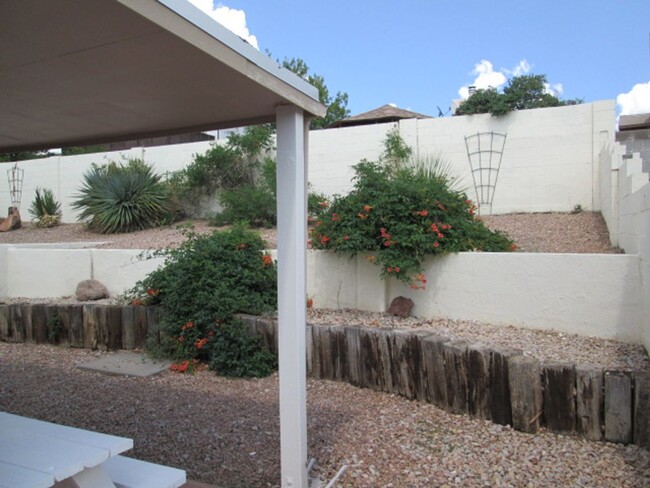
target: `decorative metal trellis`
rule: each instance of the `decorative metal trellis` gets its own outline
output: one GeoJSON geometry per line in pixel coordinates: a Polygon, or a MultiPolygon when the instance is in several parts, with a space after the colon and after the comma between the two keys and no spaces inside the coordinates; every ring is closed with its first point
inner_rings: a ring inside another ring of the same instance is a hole
{"type": "Polygon", "coordinates": [[[7,170],[10,198],[12,207],[19,208],[22,196],[23,183],[24,177],[24,169],[18,168],[18,163],[16,163],[11,169],[7,170]]]}
{"type": "Polygon", "coordinates": [[[479,132],[469,136],[465,136],[465,142],[476,194],[476,202],[478,206],[478,214],[484,213],[491,214],[495,190],[497,182],[507,134],[503,134],[494,132],[479,132]]]}

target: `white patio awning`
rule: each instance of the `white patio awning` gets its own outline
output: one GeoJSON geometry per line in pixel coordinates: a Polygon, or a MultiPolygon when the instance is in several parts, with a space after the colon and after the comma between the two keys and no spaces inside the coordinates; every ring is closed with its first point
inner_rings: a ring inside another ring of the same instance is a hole
{"type": "Polygon", "coordinates": [[[4,152],[92,144],[277,121],[278,171],[278,191],[280,391],[282,486],[307,488],[306,457],[305,298],[307,118],[326,114],[316,89],[277,64],[184,0],[1,0],[0,11],[0,152],[4,152]]]}
{"type": "Polygon", "coordinates": [[[276,107],[287,104],[298,106],[308,116],[322,116],[325,109],[319,102],[317,90],[261,53],[184,0],[53,0],[3,0],[0,4],[0,17],[3,21],[0,31],[0,152],[104,142],[185,132],[216,129],[275,121],[276,107]]]}

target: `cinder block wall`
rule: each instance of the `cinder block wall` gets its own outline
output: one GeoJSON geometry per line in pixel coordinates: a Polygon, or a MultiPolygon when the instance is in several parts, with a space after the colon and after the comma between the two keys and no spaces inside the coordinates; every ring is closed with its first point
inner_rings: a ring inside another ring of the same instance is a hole
{"type": "Polygon", "coordinates": [[[310,169],[309,178],[315,190],[328,194],[345,193],[352,188],[352,166],[364,158],[372,160],[379,156],[387,132],[397,126],[403,139],[415,149],[416,156],[422,159],[439,155],[447,162],[472,199],[475,195],[464,136],[491,131],[507,134],[493,205],[493,213],[568,211],[579,205],[588,210],[600,210],[599,154],[603,143],[613,143],[615,128],[614,101],[602,101],[582,105],[512,112],[505,117],[493,117],[487,114],[453,117],[402,121],[398,124],[382,124],[311,132],[310,137],[310,169]]]}
{"type": "Polygon", "coordinates": [[[650,350],[650,184],[648,173],[644,171],[642,159],[639,154],[625,155],[627,151],[617,143],[603,148],[600,156],[601,172],[601,203],[605,220],[607,224],[613,244],[621,247],[628,254],[633,254],[638,257],[640,276],[639,292],[642,304],[642,313],[639,320],[642,339],[646,349],[650,350]]]}
{"type": "MultiPolygon", "coordinates": [[[[579,205],[588,210],[600,210],[599,154],[604,143],[613,143],[615,128],[614,101],[602,101],[574,106],[518,111],[503,117],[493,117],[488,114],[402,121],[398,124],[383,124],[312,131],[310,135],[309,179],[315,190],[329,195],[346,193],[352,188],[353,166],[363,159],[376,160],[383,150],[383,142],[388,131],[396,126],[406,142],[413,147],[417,157],[424,158],[440,155],[450,166],[471,199],[475,197],[464,137],[477,133],[493,131],[508,134],[494,198],[493,213],[568,211],[579,205]]],[[[25,173],[21,213],[26,218],[36,187],[49,188],[61,203],[64,222],[74,222],[78,215],[70,206],[83,181],[83,175],[93,163],[102,164],[108,161],[136,157],[154,165],[159,174],[180,169],[190,163],[194,154],[205,152],[209,147],[209,141],[179,145],[131,149],[126,151],[73,156],[60,156],[18,163],[25,173]]],[[[0,182],[0,209],[8,207],[10,201],[8,187],[0,182]]],[[[4,175],[12,164],[4,163],[0,165],[0,174],[4,175]]]]}

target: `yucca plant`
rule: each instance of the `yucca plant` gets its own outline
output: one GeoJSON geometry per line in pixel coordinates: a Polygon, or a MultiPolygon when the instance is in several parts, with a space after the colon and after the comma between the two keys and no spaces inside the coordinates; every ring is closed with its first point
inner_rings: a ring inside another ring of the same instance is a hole
{"type": "Polygon", "coordinates": [[[84,176],[84,183],[77,198],[72,204],[73,208],[81,210],[79,220],[85,222],[90,229],[102,233],[123,233],[158,226],[167,216],[168,194],[160,180],[160,176],[156,175],[151,167],[139,159],[129,159],[126,164],[113,162],[100,166],[94,165],[84,176]]]}
{"type": "Polygon", "coordinates": [[[60,204],[54,197],[53,192],[49,189],[44,189],[36,188],[36,194],[29,209],[29,213],[33,217],[33,221],[37,227],[53,227],[59,225],[61,216],[60,204]]]}

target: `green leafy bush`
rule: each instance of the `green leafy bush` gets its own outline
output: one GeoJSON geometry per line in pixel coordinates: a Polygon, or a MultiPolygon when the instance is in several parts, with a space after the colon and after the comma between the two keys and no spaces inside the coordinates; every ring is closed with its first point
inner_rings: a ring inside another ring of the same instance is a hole
{"type": "Polygon", "coordinates": [[[160,177],[154,173],[152,167],[137,159],[131,159],[125,164],[114,162],[100,166],[94,165],[84,176],[84,182],[79,195],[73,203],[72,207],[81,210],[79,220],[85,222],[92,230],[102,233],[118,233],[134,231],[160,225],[168,214],[168,194],[164,186],[160,182],[160,177]]]}
{"type": "Polygon", "coordinates": [[[309,190],[308,193],[308,201],[307,203],[308,219],[310,223],[314,222],[321,218],[326,212],[330,204],[329,199],[325,194],[320,193],[309,190]]]}
{"type": "Polygon", "coordinates": [[[389,130],[383,142],[384,147],[384,151],[381,157],[382,161],[389,166],[392,170],[396,170],[405,162],[410,160],[413,154],[413,149],[407,145],[400,135],[397,127],[392,128],[394,129],[389,130]]]}
{"type": "Polygon", "coordinates": [[[270,375],[277,367],[277,357],[266,348],[261,346],[261,337],[251,335],[246,328],[245,324],[238,319],[220,325],[218,333],[214,335],[214,339],[210,344],[210,353],[209,368],[221,375],[239,377],[264,377],[270,375]]]}
{"type": "Polygon", "coordinates": [[[205,153],[194,155],[193,161],[183,170],[186,188],[200,193],[209,194],[220,188],[233,188],[241,184],[250,183],[252,176],[249,166],[245,163],[235,149],[226,145],[213,144],[205,153]]]}
{"type": "Polygon", "coordinates": [[[44,189],[36,188],[35,197],[30,206],[29,211],[37,227],[47,228],[56,226],[60,224],[61,214],[60,204],[54,197],[53,192],[49,189],[44,189]]]}
{"type": "Polygon", "coordinates": [[[275,225],[277,220],[276,199],[276,162],[268,157],[262,166],[261,177],[258,182],[252,184],[239,186],[235,189],[224,189],[219,194],[219,200],[224,209],[211,219],[211,224],[219,226],[231,224],[238,222],[246,222],[253,226],[260,227],[271,227],[275,225]]]}
{"type": "Polygon", "coordinates": [[[235,372],[260,371],[263,363],[272,369],[273,362],[256,339],[239,337],[247,332],[233,324],[233,315],[237,313],[259,314],[277,309],[277,270],[271,256],[263,252],[265,245],[259,234],[237,224],[231,230],[217,231],[208,235],[199,235],[190,232],[186,241],[178,248],[158,252],[166,257],[164,266],[150,274],[133,289],[132,294],[139,301],[148,304],[158,304],[162,310],[160,343],[149,342],[149,347],[157,354],[177,360],[199,359],[213,362],[213,367],[223,374],[235,374],[235,372]],[[240,363],[239,367],[231,364],[234,356],[240,363]],[[220,350],[225,346],[234,347],[232,351],[220,350]]]}
{"type": "Polygon", "coordinates": [[[381,267],[383,277],[394,277],[416,288],[423,287],[426,280],[422,273],[422,263],[427,255],[451,253],[466,251],[508,251],[513,249],[513,242],[504,235],[490,230],[474,216],[476,206],[461,192],[450,187],[450,177],[443,173],[410,166],[402,167],[396,170],[392,167],[373,162],[364,161],[355,166],[355,187],[347,196],[336,198],[325,214],[310,231],[312,248],[356,254],[362,252],[369,253],[368,259],[381,267]]]}
{"type": "Polygon", "coordinates": [[[254,186],[245,186],[235,190],[225,190],[220,193],[219,199],[224,208],[223,211],[217,214],[210,219],[211,225],[221,226],[235,223],[236,222],[246,222],[255,227],[271,227],[275,225],[277,220],[276,203],[274,196],[266,189],[254,186]]]}
{"type": "Polygon", "coordinates": [[[257,186],[258,175],[263,158],[263,153],[272,147],[273,125],[264,125],[247,127],[243,133],[232,133],[225,144],[215,143],[204,153],[194,155],[192,161],[186,168],[168,174],[165,181],[171,199],[173,214],[178,218],[194,213],[196,203],[201,197],[218,195],[221,191],[234,191],[241,186],[250,187],[257,186]]]}

